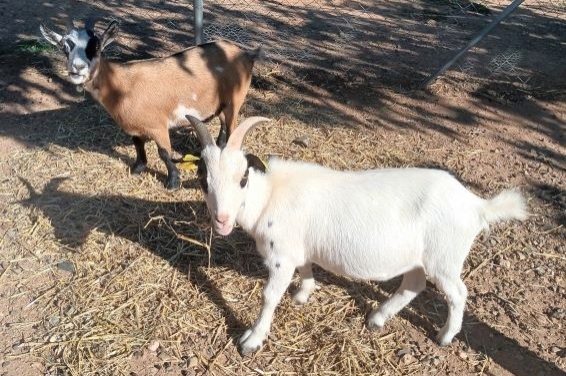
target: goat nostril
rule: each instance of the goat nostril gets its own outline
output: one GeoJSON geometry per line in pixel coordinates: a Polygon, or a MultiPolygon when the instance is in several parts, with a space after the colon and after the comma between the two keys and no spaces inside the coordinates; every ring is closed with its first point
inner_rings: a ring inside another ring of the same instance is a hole
{"type": "Polygon", "coordinates": [[[217,214],[216,217],[216,221],[222,224],[226,223],[227,222],[229,218],[228,214],[217,214]]]}

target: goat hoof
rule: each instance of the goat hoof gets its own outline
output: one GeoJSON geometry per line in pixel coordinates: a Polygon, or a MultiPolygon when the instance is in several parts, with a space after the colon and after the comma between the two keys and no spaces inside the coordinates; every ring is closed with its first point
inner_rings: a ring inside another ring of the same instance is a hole
{"type": "Polygon", "coordinates": [[[166,183],[166,188],[169,190],[176,190],[180,188],[181,184],[179,177],[172,177],[168,179],[166,183]]]}
{"type": "Polygon", "coordinates": [[[256,352],[260,349],[260,347],[262,346],[258,345],[254,347],[246,347],[242,345],[241,347],[240,345],[240,351],[239,351],[242,356],[245,356],[250,355],[256,352]]]}
{"type": "Polygon", "coordinates": [[[386,320],[380,312],[376,310],[376,311],[372,312],[369,317],[366,324],[367,328],[371,331],[376,331],[380,330],[384,327],[386,320]]]}
{"type": "Polygon", "coordinates": [[[371,332],[377,332],[383,329],[384,326],[383,325],[379,325],[373,322],[369,321],[368,321],[366,325],[367,329],[371,332]]]}
{"type": "Polygon", "coordinates": [[[300,291],[296,293],[295,293],[292,298],[293,303],[300,306],[304,305],[308,302],[310,295],[300,291]]]}
{"type": "Polygon", "coordinates": [[[252,329],[248,329],[242,336],[239,342],[240,346],[239,351],[241,355],[248,355],[258,351],[261,347],[263,341],[257,338],[257,335],[254,335],[254,331],[252,329]]]}
{"type": "Polygon", "coordinates": [[[453,337],[447,336],[446,331],[442,329],[437,333],[436,339],[440,346],[442,346],[442,347],[450,345],[452,342],[453,337]]]}
{"type": "Polygon", "coordinates": [[[131,169],[131,173],[135,175],[138,175],[142,173],[146,170],[146,165],[141,163],[139,164],[135,163],[137,164],[132,165],[131,169]]]}

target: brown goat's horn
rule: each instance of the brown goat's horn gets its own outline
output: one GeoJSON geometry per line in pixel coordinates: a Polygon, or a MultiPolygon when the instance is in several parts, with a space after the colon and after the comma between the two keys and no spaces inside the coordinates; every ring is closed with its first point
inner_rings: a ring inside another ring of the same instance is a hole
{"type": "Polygon", "coordinates": [[[215,142],[209,132],[204,123],[198,119],[190,115],[186,115],[187,120],[191,123],[196,133],[198,138],[204,148],[205,147],[211,145],[216,145],[215,142]]]}
{"type": "Polygon", "coordinates": [[[67,33],[70,33],[74,28],[74,26],[73,19],[69,16],[68,15],[65,21],[66,23],[66,27],[67,33]]]}
{"type": "Polygon", "coordinates": [[[239,149],[242,147],[244,139],[248,132],[260,123],[270,121],[271,119],[263,117],[255,116],[246,119],[241,123],[236,128],[230,136],[226,146],[229,147],[239,149]]]}

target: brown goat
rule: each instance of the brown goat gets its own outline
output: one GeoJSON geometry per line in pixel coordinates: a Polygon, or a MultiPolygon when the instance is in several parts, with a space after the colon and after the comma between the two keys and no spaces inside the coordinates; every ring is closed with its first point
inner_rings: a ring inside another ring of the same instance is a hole
{"type": "Polygon", "coordinates": [[[237,117],[249,89],[254,64],[261,50],[248,51],[226,41],[217,41],[189,48],[168,57],[133,61],[122,63],[107,60],[102,57],[102,51],[117,37],[119,23],[112,21],[100,37],[93,32],[94,24],[86,25],[84,29],[78,30],[70,23],[66,35],[60,35],[42,25],[40,27],[43,36],[51,43],[61,48],[67,56],[67,68],[70,82],[82,86],[100,103],[127,134],[131,136],[136,149],[136,160],[131,169],[132,173],[138,174],[146,170],[147,160],[145,149],[145,141],[152,140],[157,143],[159,155],[166,165],[168,173],[166,184],[167,189],[177,189],[180,185],[179,171],[171,157],[171,144],[168,129],[180,125],[190,125],[184,115],[190,115],[206,122],[216,115],[220,117],[221,127],[218,142],[223,145],[237,125],[237,117]]]}

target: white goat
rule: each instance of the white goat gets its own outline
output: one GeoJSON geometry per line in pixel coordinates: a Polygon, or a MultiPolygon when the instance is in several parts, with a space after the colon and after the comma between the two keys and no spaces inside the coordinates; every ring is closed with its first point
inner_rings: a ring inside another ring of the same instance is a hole
{"type": "Polygon", "coordinates": [[[46,40],[62,49],[66,55],[69,81],[77,85],[81,85],[102,105],[125,132],[131,136],[136,149],[137,158],[131,169],[132,173],[141,173],[146,169],[147,161],[145,146],[146,140],[153,140],[157,143],[159,155],[167,167],[168,174],[166,185],[167,189],[177,189],[180,185],[179,171],[171,157],[171,146],[168,129],[178,125],[188,125],[184,115],[188,114],[206,121],[218,114],[221,124],[219,143],[224,143],[237,124],[237,117],[250,85],[254,62],[260,54],[260,50],[246,51],[226,41],[217,41],[193,47],[167,57],[118,63],[104,59],[102,52],[118,35],[118,22],[112,21],[101,36],[94,34],[94,21],[86,21],[85,29],[76,29],[70,19],[67,26],[67,34],[61,35],[41,24],[40,29],[46,40]]]}
{"type": "Polygon", "coordinates": [[[338,171],[307,163],[270,159],[267,172],[255,156],[241,152],[241,146],[245,135],[254,125],[270,119],[254,117],[246,120],[232,133],[225,148],[219,148],[201,122],[193,118],[189,118],[204,146],[198,172],[215,232],[221,235],[229,235],[236,222],[253,237],[269,271],[269,277],[263,292],[263,305],[259,317],[252,327],[243,334],[240,342],[242,354],[258,351],[269,332],[274,311],[297,269],[301,278],[301,285],[294,297],[295,302],[305,304],[315,287],[311,266],[312,262],[333,273],[354,278],[381,281],[403,274],[403,282],[391,298],[370,314],[367,325],[371,328],[380,328],[425,288],[427,275],[446,296],[449,310],[448,319],[436,337],[441,345],[448,345],[461,329],[467,290],[460,276],[464,261],[477,234],[491,223],[512,219],[525,219],[527,215],[524,200],[516,190],[505,190],[492,199],[485,200],[473,194],[448,173],[440,170],[411,168],[358,171],[338,171]]]}

